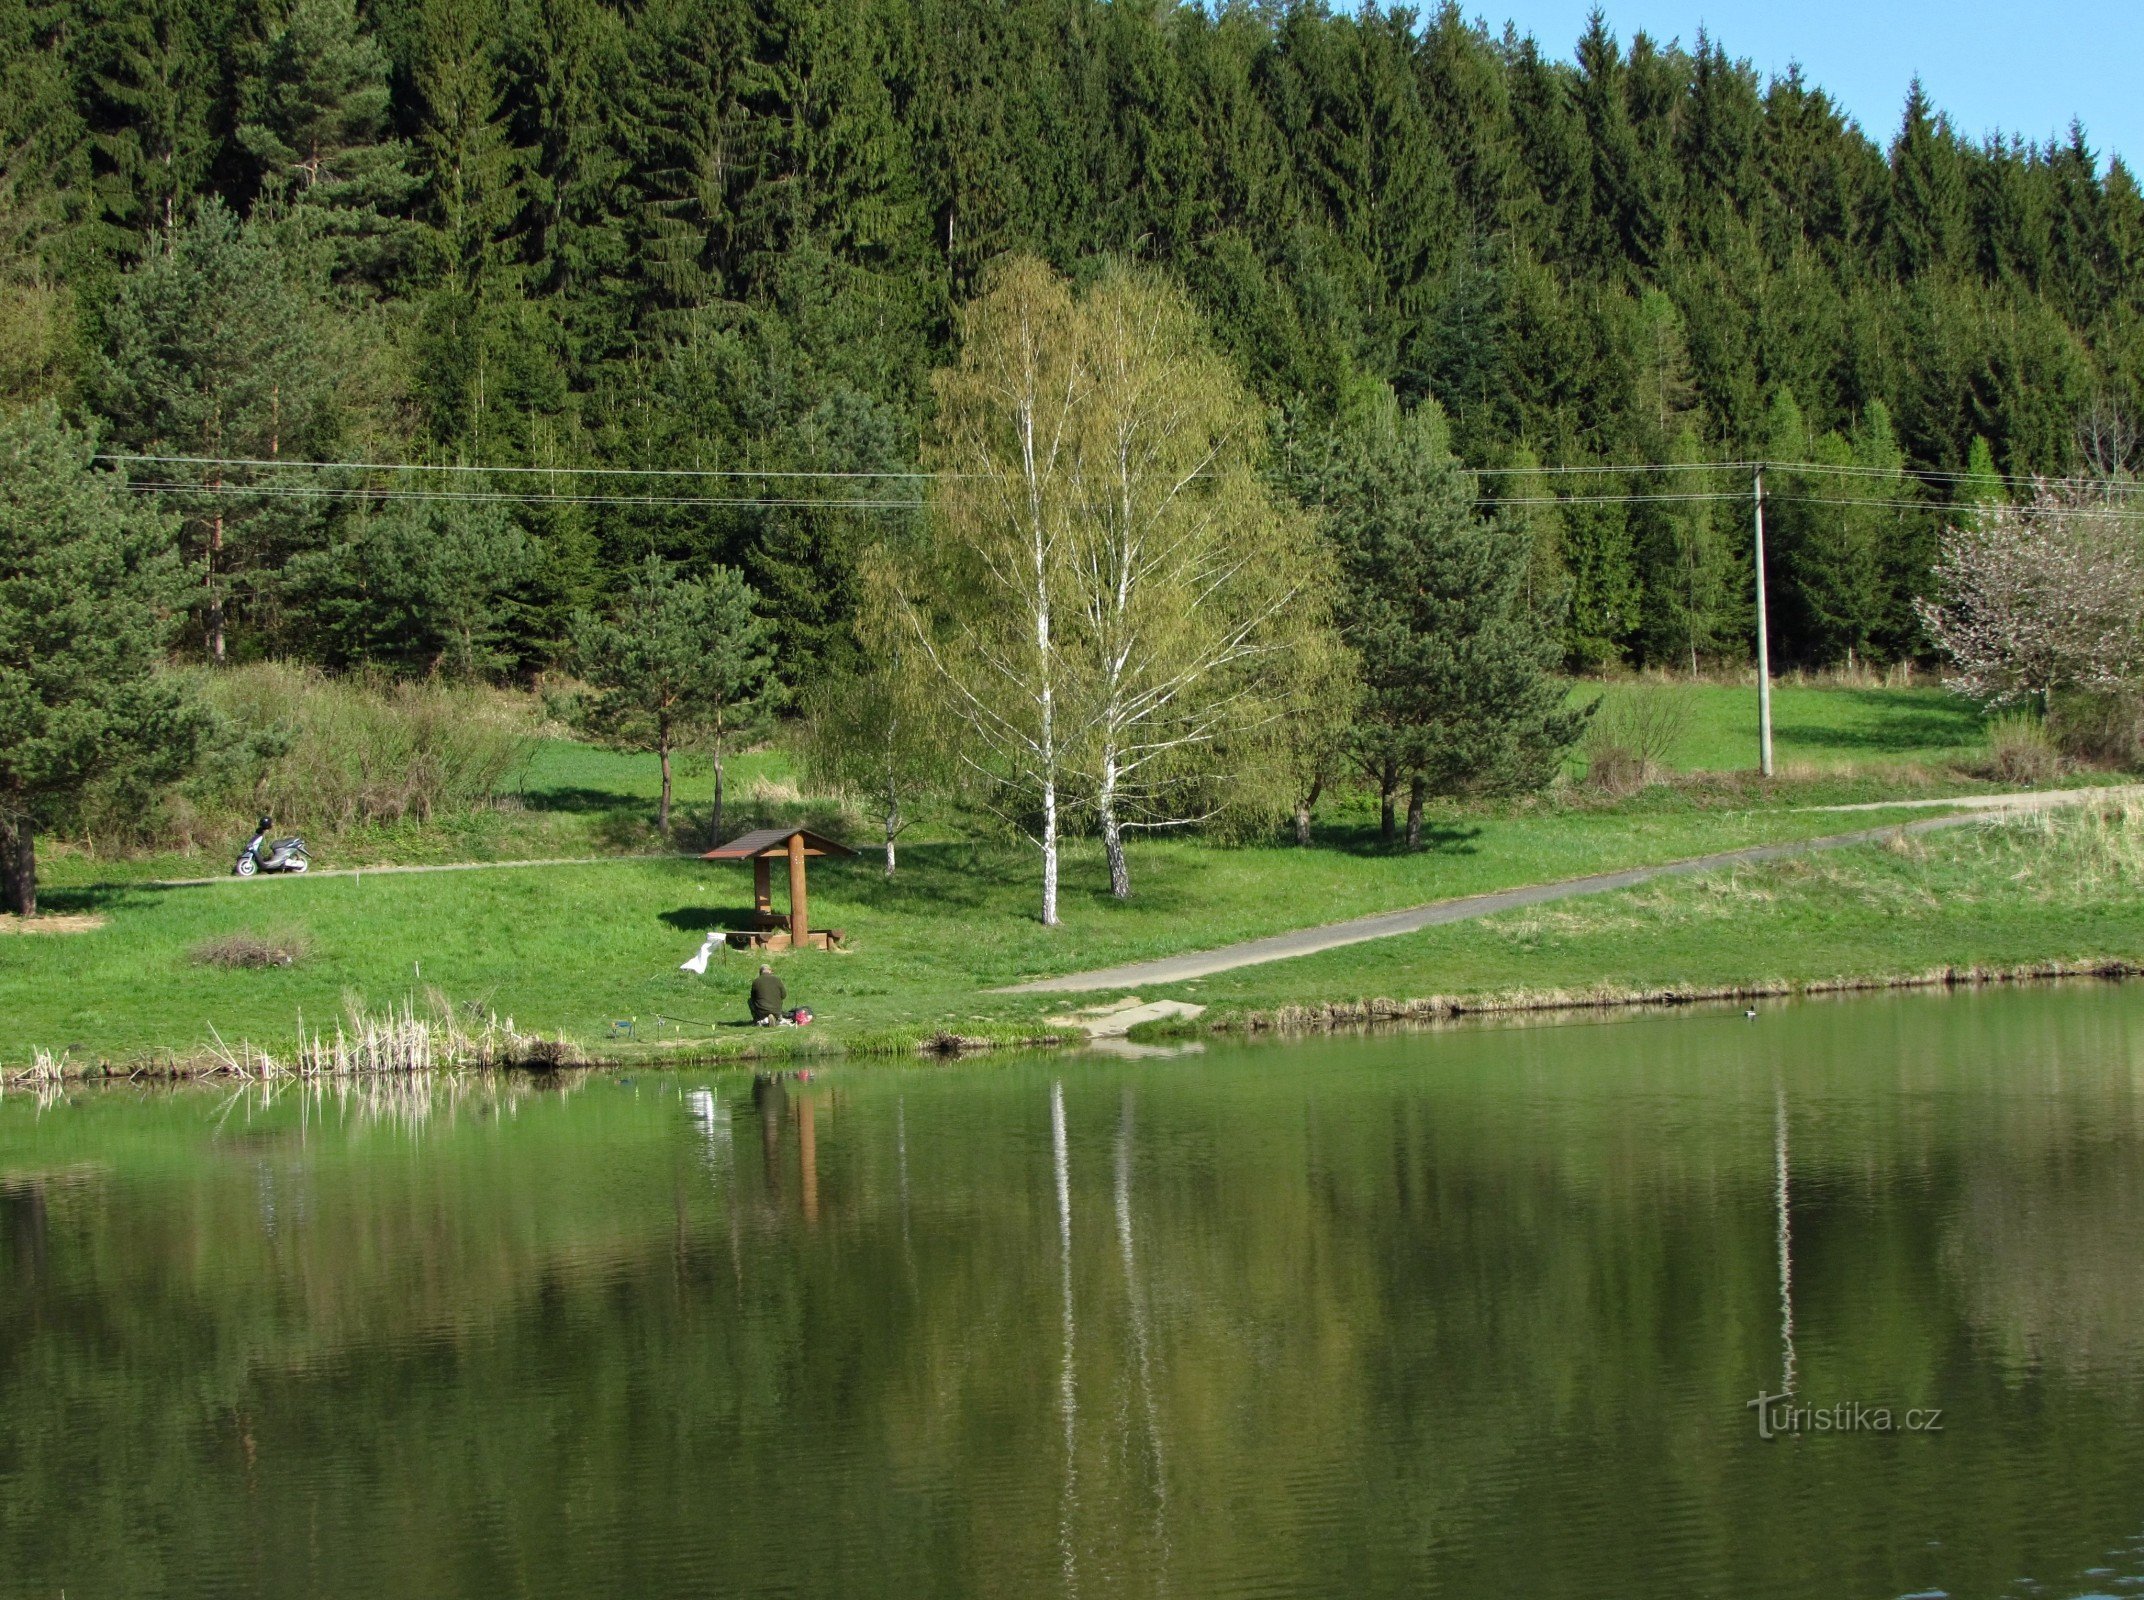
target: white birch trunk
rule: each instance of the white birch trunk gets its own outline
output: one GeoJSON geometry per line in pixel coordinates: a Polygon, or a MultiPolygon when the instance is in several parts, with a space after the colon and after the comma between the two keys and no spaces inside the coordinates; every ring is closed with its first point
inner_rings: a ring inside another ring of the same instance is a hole
{"type": "Polygon", "coordinates": [[[1043,817],[1041,848],[1043,860],[1042,904],[1041,920],[1045,926],[1059,926],[1058,903],[1059,873],[1058,797],[1056,784],[1053,777],[1045,781],[1042,791],[1043,817]]]}
{"type": "Polygon", "coordinates": [[[1118,770],[1115,750],[1105,751],[1098,787],[1097,805],[1108,867],[1112,897],[1121,900],[1129,899],[1131,891],[1118,808],[1118,770]]]}
{"type": "Polygon", "coordinates": [[[899,768],[889,739],[884,775],[884,874],[889,881],[895,877],[897,863],[896,842],[901,823],[899,795],[899,768]]]}

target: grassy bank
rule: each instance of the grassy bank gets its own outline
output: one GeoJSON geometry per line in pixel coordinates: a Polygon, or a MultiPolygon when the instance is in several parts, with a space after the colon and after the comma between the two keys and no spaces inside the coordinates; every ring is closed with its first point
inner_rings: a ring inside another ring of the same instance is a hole
{"type": "MultiPolygon", "coordinates": [[[[746,921],[750,874],[662,852],[701,844],[705,807],[669,842],[653,835],[654,760],[534,737],[487,809],[345,829],[321,866],[598,856],[588,865],[156,886],[148,878],[216,874],[222,858],[48,853],[45,902],[61,932],[0,938],[0,1063],[21,1067],[40,1049],[79,1063],[197,1052],[219,1040],[287,1053],[299,1024],[330,1026],[351,1007],[444,1006],[613,1058],[908,1050],[939,1040],[1034,1041],[1067,1002],[989,993],[1023,979],[1157,957],[1408,905],[1763,843],[1834,834],[1882,820],[1808,810],[1816,805],[1968,793],[2002,786],[1974,770],[1980,721],[1936,691],[1788,686],[1779,695],[1782,752],[1822,746],[1842,758],[1774,783],[1734,769],[1746,689],[1672,686],[1685,707],[1676,781],[1617,798],[1575,782],[1540,800],[1432,811],[1422,853],[1382,846],[1360,796],[1325,813],[1315,848],[1141,840],[1130,904],[1111,901],[1097,851],[1076,843],[1067,860],[1063,928],[1035,923],[1035,859],[1023,846],[928,837],[904,845],[900,877],[887,883],[870,855],[814,868],[814,921],[847,930],[854,954],[777,957],[793,996],[823,1019],[803,1033],[746,1027],[741,1000],[757,958],[722,953],[703,980],[676,970],[708,930],[746,921]],[[291,957],[237,965],[218,953],[257,945],[291,957]]],[[[2100,819],[2094,857],[2051,821],[1753,869],[1476,922],[1145,992],[1203,1003],[1242,1022],[1335,1005],[1463,1000],[1467,1005],[1798,985],[1969,968],[2144,957],[2135,873],[2113,843],[2134,833],[2134,818],[2100,819]]],[[[797,798],[777,754],[732,765],[733,828],[764,818],[840,826],[829,804],[797,798]]],[[[1660,685],[1624,683],[1609,695],[1659,694],[1660,685]]]]}
{"type": "MultiPolygon", "coordinates": [[[[125,793],[101,797],[75,837],[41,839],[45,881],[55,886],[207,875],[225,868],[262,809],[310,840],[321,865],[358,866],[644,854],[704,848],[711,821],[712,769],[700,751],[677,754],[674,822],[666,835],[655,827],[660,772],[655,756],[596,748],[565,737],[534,695],[417,685],[374,687],[264,663],[207,679],[226,729],[197,774],[146,802],[125,793]]],[[[1722,787],[1715,797],[1746,804],[1872,799],[1900,789],[1931,793],[1978,787],[1986,729],[1974,708],[1936,689],[1781,683],[1774,694],[1780,783],[1764,789],[1747,776],[1755,761],[1755,690],[1748,684],[1621,680],[1573,685],[1574,700],[1602,699],[1605,720],[1636,706],[1659,708],[1652,725],[1667,729],[1661,771],[1722,787]]],[[[731,757],[725,833],[779,820],[842,828],[839,806],[798,792],[792,761],[778,748],[731,757]]],[[[1322,816],[1345,830],[1369,816],[1367,795],[1330,796],[1322,816]]],[[[1569,778],[1583,780],[1587,755],[1574,751],[1569,778]]]]}
{"type": "Polygon", "coordinates": [[[2132,803],[2037,815],[1683,879],[1521,911],[1150,991],[1148,998],[1185,998],[1210,1007],[1197,1029],[1313,1028],[1409,1016],[1796,993],[2144,969],[2144,809],[2132,803]]]}
{"type": "MultiPolygon", "coordinates": [[[[49,890],[51,912],[104,919],[90,931],[0,941],[0,1059],[20,1063],[36,1048],[118,1058],[222,1038],[275,1046],[289,1041],[300,1012],[314,1024],[334,1018],[353,994],[375,1009],[436,988],[473,1010],[608,1049],[615,1022],[631,1023],[629,1047],[760,1048],[768,1035],[740,1025],[752,958],[719,954],[703,980],[676,970],[709,928],[743,923],[751,903],[748,871],[673,858],[461,872],[49,890]],[[217,941],[246,933],[303,950],[290,966],[229,969],[208,958],[217,941]]],[[[1442,817],[1421,854],[1389,852],[1366,833],[1335,832],[1321,848],[1211,846],[1188,840],[1147,842],[1134,854],[1135,900],[1112,902],[1097,851],[1077,846],[1068,859],[1063,928],[1045,929],[1033,919],[1035,860],[1020,847],[941,843],[911,847],[891,884],[867,856],[814,869],[815,922],[847,929],[855,954],[777,957],[794,997],[822,1015],[823,1027],[781,1039],[781,1049],[1024,1029],[1049,1012],[1043,1001],[982,992],[1024,978],[1174,953],[1341,917],[1631,864],[1842,830],[1836,815],[1713,805],[1662,791],[1620,808],[1527,807],[1469,819],[1442,817]]]]}

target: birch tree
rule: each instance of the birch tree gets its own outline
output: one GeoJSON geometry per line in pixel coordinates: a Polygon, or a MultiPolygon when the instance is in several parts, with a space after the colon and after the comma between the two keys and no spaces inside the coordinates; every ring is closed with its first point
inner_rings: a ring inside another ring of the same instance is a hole
{"type": "Polygon", "coordinates": [[[1273,498],[1257,472],[1265,419],[1176,286],[1121,268],[1079,298],[1043,264],[1021,259],[1002,266],[963,318],[960,359],[937,377],[936,536],[903,583],[905,611],[966,738],[961,759],[983,774],[1040,845],[1044,923],[1058,922],[1059,849],[1072,800],[1092,811],[1101,831],[1113,894],[1130,895],[1126,832],[1200,822],[1228,807],[1234,763],[1259,743],[1248,732],[1291,714],[1291,643],[1326,626],[1322,546],[1307,518],[1273,498]]]}
{"type": "Polygon", "coordinates": [[[862,601],[855,627],[864,665],[859,671],[818,684],[807,698],[801,746],[808,775],[822,786],[857,797],[877,815],[882,829],[885,877],[896,877],[899,837],[913,821],[919,797],[952,786],[958,779],[955,760],[943,736],[940,698],[929,664],[900,611],[896,576],[882,562],[867,558],[861,578],[862,601]]]}
{"type": "Polygon", "coordinates": [[[1081,681],[1091,695],[1091,790],[1114,897],[1131,894],[1125,833],[1202,821],[1227,800],[1218,752],[1239,760],[1245,730],[1288,717],[1293,655],[1325,626],[1321,547],[1308,518],[1274,500],[1258,472],[1264,416],[1232,368],[1209,344],[1196,312],[1181,289],[1149,273],[1119,268],[1094,287],[1079,306],[1080,359],[1087,371],[1072,467],[1072,504],[1066,543],[1081,681]]]}
{"type": "Polygon", "coordinates": [[[1078,354],[1078,312],[1068,287],[1040,262],[1023,258],[1004,263],[990,274],[984,293],[961,314],[958,358],[933,376],[937,412],[931,441],[933,533],[903,584],[902,609],[919,646],[936,671],[961,738],[959,756],[1036,845],[1041,855],[1041,922],[1058,925],[1060,856],[1070,769],[1066,752],[1085,734],[1083,696],[1072,691],[1076,663],[1067,647],[1071,459],[1088,381],[1078,354]]]}

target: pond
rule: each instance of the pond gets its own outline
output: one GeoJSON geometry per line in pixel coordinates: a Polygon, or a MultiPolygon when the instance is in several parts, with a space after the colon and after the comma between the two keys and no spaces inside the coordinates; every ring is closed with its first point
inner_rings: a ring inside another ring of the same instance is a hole
{"type": "Polygon", "coordinates": [[[2144,987],[1875,998],[1651,1018],[1222,1047],[1146,1060],[1089,1055],[824,1071],[813,1082],[688,1073],[224,1090],[0,1095],[0,1595],[932,1595],[2124,1595],[2144,1590],[2144,987]]]}

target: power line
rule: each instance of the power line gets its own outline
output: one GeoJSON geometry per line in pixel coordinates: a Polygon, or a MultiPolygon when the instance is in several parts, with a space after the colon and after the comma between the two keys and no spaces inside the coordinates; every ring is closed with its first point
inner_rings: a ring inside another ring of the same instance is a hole
{"type": "Polygon", "coordinates": [[[1626,464],[1566,464],[1558,465],[1461,467],[1474,476],[1555,475],[1601,475],[1643,473],[1748,471],[1752,462],[1654,462],[1626,464]]]}
{"type": "Polygon", "coordinates": [[[112,464],[188,465],[223,468],[381,472],[445,473],[489,475],[606,476],[735,479],[878,479],[929,480],[938,474],[916,471],[649,468],[590,466],[490,465],[473,464],[303,460],[288,458],[232,458],[196,456],[100,453],[93,459],[112,464]]]}
{"type": "MultiPolygon", "coordinates": [[[[941,474],[915,470],[792,469],[510,465],[193,456],[107,452],[93,458],[112,465],[142,464],[244,470],[426,473],[492,476],[599,477],[741,480],[851,480],[927,482],[941,476],[973,477],[978,474],[941,474]]],[[[2082,476],[2044,476],[2004,473],[1983,474],[1936,468],[1889,467],[1803,461],[1724,460],[1700,462],[1573,463],[1525,466],[1477,466],[1460,468],[1481,479],[1519,476],[1580,477],[1699,473],[1743,475],[1763,467],[1780,474],[1897,479],[1952,486],[1986,482],[2011,488],[2114,489],[2105,479],[2082,476]]]]}
{"type": "Polygon", "coordinates": [[[235,498],[291,498],[386,502],[448,501],[469,503],[568,504],[702,508],[809,508],[877,510],[919,510],[922,500],[882,500],[851,498],[726,497],[679,495],[593,495],[539,492],[376,489],[363,487],[256,485],[208,485],[166,482],[130,482],[124,486],[131,492],[207,495],[235,498]]]}
{"type": "MultiPolygon", "coordinates": [[[[378,502],[447,502],[697,509],[843,509],[865,511],[914,511],[924,508],[924,499],[825,496],[572,493],[551,490],[435,489],[311,483],[194,483],[166,480],[132,480],[124,485],[132,492],[263,498],[299,498],[378,502]]],[[[929,481],[934,474],[882,472],[735,471],[707,469],[499,467],[104,454],[96,458],[107,462],[218,467],[485,474],[580,475],[714,479],[929,481]]],[[[1716,503],[1741,500],[1742,490],[1651,490],[1541,495],[1481,495],[1472,502],[1478,507],[1716,503]]],[[[1816,476],[1857,479],[2028,482],[2053,486],[2113,487],[2092,479],[1989,480],[1977,474],[1926,473],[1842,464],[1773,462],[1762,464],[1781,478],[1816,476]]],[[[1464,469],[1478,476],[1539,472],[1545,475],[1633,475],[1651,472],[1736,474],[1758,470],[1754,461],[1464,469]]],[[[1774,487],[1768,496],[1777,502],[1922,511],[1951,510],[1950,502],[1858,495],[1820,496],[1774,487]]],[[[2093,514],[2144,515],[2144,509],[2072,507],[2093,514]]]]}
{"type": "MultiPolygon", "coordinates": [[[[1861,507],[1927,511],[1931,510],[1951,512],[1978,508],[1933,504],[1927,501],[1853,496],[1819,496],[1777,491],[1768,488],[1766,498],[1771,501],[1852,508],[1861,507]]],[[[2064,515],[2107,516],[2123,518],[2144,518],[2144,506],[2110,506],[2067,506],[2062,509],[2064,515]]]]}
{"type": "Polygon", "coordinates": [[[1745,491],[1644,492],[1583,495],[1504,497],[1478,497],[1473,503],[1478,506],[1498,507],[1511,506],[1558,506],[1576,504],[1625,504],[1741,501],[1746,495],[1745,491]]]}
{"type": "Polygon", "coordinates": [[[1952,485],[1994,482],[2009,487],[2067,489],[2097,489],[2111,493],[2135,493],[2135,486],[2118,484],[2103,478],[2084,476],[2039,476],[1996,473],[1982,474],[1941,469],[1893,468],[1845,464],[1776,461],[1763,463],[1768,471],[1789,474],[1852,477],[1901,478],[1952,485]]]}
{"type": "MultiPolygon", "coordinates": [[[[205,484],[165,481],[132,481],[123,486],[131,492],[184,494],[235,499],[285,498],[380,502],[450,501],[459,503],[574,504],[635,507],[852,509],[918,511],[927,505],[922,499],[896,499],[594,494],[535,491],[374,488],[361,486],[205,484]]],[[[1510,497],[1477,497],[1471,504],[1484,508],[1586,504],[1700,503],[1734,501],[1744,496],[1738,491],[1666,491],[1510,497]]]]}

